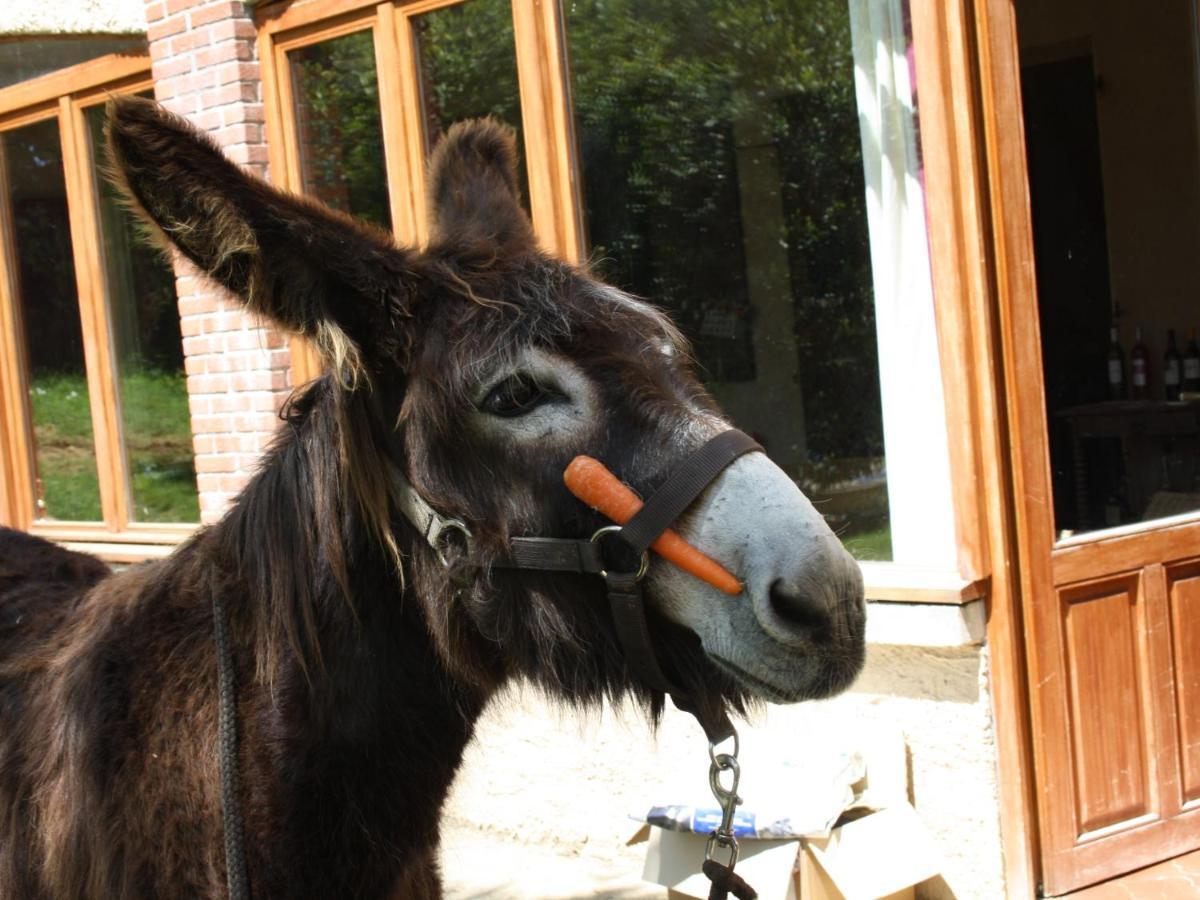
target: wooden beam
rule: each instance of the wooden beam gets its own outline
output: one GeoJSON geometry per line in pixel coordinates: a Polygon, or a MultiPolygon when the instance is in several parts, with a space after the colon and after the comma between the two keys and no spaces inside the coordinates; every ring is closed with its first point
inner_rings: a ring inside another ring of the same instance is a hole
{"type": "Polygon", "coordinates": [[[117,379],[105,287],[105,275],[96,210],[95,186],[91,177],[91,157],[86,126],[81,109],[68,95],[59,101],[59,123],[62,145],[68,210],[81,324],[103,520],[109,530],[118,531],[128,520],[130,500],[122,440],[117,379]]]}
{"type": "Polygon", "coordinates": [[[532,218],[539,237],[546,248],[571,262],[578,262],[584,255],[581,205],[576,187],[575,158],[567,72],[563,56],[563,39],[560,4],[554,0],[515,0],[512,4],[522,119],[532,218]]]}
{"type": "Polygon", "coordinates": [[[988,642],[990,651],[992,699],[996,725],[1002,847],[1008,897],[1036,897],[1038,875],[1038,836],[1020,584],[1015,576],[1017,553],[1003,371],[996,312],[996,283],[985,137],[981,124],[981,107],[993,103],[981,88],[974,0],[916,0],[911,7],[932,270],[949,443],[959,568],[967,580],[988,578],[988,642]]]}
{"type": "Polygon", "coordinates": [[[0,116],[46,104],[56,104],[60,97],[102,86],[131,77],[145,76],[150,71],[150,59],[147,50],[136,53],[122,54],[110,54],[59,70],[0,89],[0,116]]]}
{"type": "Polygon", "coordinates": [[[24,333],[20,304],[19,282],[10,189],[3,145],[0,143],[0,416],[4,420],[0,424],[0,479],[4,480],[3,499],[0,515],[6,525],[26,529],[34,518],[36,507],[34,488],[36,477],[33,453],[32,432],[28,403],[24,333]]]}

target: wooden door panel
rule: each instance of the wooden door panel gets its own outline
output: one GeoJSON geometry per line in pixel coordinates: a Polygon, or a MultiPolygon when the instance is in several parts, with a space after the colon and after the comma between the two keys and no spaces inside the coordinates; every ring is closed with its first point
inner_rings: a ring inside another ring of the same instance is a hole
{"type": "Polygon", "coordinates": [[[1145,745],[1147,725],[1143,699],[1147,677],[1148,661],[1140,634],[1144,631],[1145,611],[1139,577],[1128,574],[1063,590],[1059,594],[1065,618],[1064,636],[1070,699],[1070,721],[1077,836],[1146,815],[1152,809],[1150,756],[1145,745]]]}
{"type": "Polygon", "coordinates": [[[1167,590],[1172,634],[1173,670],[1179,742],[1181,805],[1200,804],[1200,564],[1195,561],[1167,568],[1167,590]]]}

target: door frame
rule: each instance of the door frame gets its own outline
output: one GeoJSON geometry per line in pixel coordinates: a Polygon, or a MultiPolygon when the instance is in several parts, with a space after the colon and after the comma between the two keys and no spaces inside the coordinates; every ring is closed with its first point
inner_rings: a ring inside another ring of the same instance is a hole
{"type": "MultiPolygon", "coordinates": [[[[974,7],[978,101],[977,137],[982,147],[990,275],[997,358],[994,394],[1003,399],[1000,429],[1011,438],[1000,452],[1007,473],[1004,512],[1010,530],[1000,545],[1003,559],[993,558],[994,573],[1007,563],[1014,581],[1010,598],[996,598],[991,617],[1003,611],[1013,628],[999,628],[989,619],[989,642],[1016,634],[1024,648],[992,647],[1008,653],[994,660],[996,667],[1008,669],[1007,676],[1020,675],[1022,686],[1009,685],[1017,702],[1004,704],[999,693],[995,696],[1006,870],[1012,896],[1035,896],[1049,864],[1051,829],[1064,827],[1057,813],[1040,808],[1042,786],[1037,780],[1047,763],[1045,746],[1032,738],[1055,714],[1037,688],[1044,674],[1039,663],[1059,636],[1034,627],[1034,602],[1057,602],[1055,570],[1068,563],[1073,550],[1056,547],[1046,411],[1041,373],[1041,348],[1031,214],[1021,96],[1019,46],[1012,0],[976,0],[974,7]],[[1010,748],[1005,766],[1005,735],[1020,736],[1024,751],[1010,748]],[[1019,863],[1008,856],[1014,849],[1024,857],[1019,863]],[[1038,377],[1021,377],[1032,370],[1038,377]]],[[[1141,533],[1140,544],[1177,544],[1181,528],[1190,535],[1197,527],[1194,519],[1183,524],[1171,520],[1141,533]]]]}

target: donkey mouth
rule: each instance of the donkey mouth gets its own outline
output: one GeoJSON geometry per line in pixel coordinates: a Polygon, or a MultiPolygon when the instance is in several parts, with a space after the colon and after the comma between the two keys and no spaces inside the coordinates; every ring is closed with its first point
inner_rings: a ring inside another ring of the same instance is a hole
{"type": "Polygon", "coordinates": [[[782,703],[792,703],[829,697],[845,689],[854,679],[861,668],[861,664],[846,667],[842,669],[820,664],[814,667],[810,665],[805,667],[811,674],[806,677],[799,672],[789,672],[786,686],[766,679],[761,675],[753,674],[727,659],[710,653],[708,657],[716,666],[734,679],[754,695],[769,702],[782,703]]]}

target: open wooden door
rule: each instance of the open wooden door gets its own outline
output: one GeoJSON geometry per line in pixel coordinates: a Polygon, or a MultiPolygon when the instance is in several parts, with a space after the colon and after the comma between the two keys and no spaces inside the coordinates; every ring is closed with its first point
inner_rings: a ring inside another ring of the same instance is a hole
{"type": "Polygon", "coordinates": [[[1200,321],[1200,153],[1196,0],[1141,5],[1092,0],[1047,4],[1031,0],[980,0],[978,24],[1001,320],[1027,653],[1044,894],[1057,895],[1200,847],[1200,399],[1172,381],[1175,354],[1181,371],[1200,369],[1186,336],[1200,321]]]}

